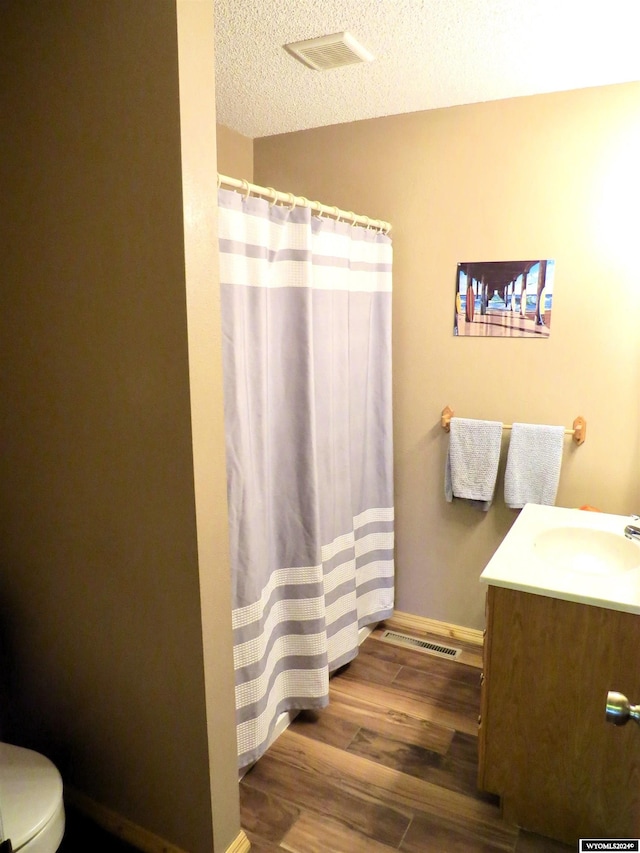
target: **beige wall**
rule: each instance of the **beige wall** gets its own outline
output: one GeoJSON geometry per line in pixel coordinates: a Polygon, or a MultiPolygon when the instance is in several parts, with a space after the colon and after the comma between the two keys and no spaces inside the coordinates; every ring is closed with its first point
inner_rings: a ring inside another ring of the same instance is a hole
{"type": "Polygon", "coordinates": [[[253,182],[253,141],[239,133],[230,129],[223,125],[217,124],[217,155],[218,171],[224,175],[253,182]]]}
{"type": "Polygon", "coordinates": [[[239,828],[233,745],[229,606],[217,319],[215,252],[201,250],[202,232],[215,227],[215,195],[198,193],[193,180],[214,183],[215,129],[210,119],[198,120],[189,109],[194,85],[214,116],[212,3],[60,0],[57,4],[11,2],[3,4],[2,78],[7,107],[0,128],[2,183],[3,284],[0,311],[0,448],[0,634],[2,638],[3,735],[45,752],[57,763],[67,784],[129,820],[193,853],[225,850],[239,828]],[[209,636],[203,650],[203,624],[220,635],[220,660],[209,636]],[[208,533],[202,529],[202,499],[212,497],[208,533]],[[194,352],[202,343],[210,365],[194,364],[194,352]],[[213,445],[206,453],[200,444],[206,430],[213,445]],[[215,680],[226,689],[214,697],[210,683],[215,680]],[[195,317],[198,307],[212,311],[206,320],[195,317]],[[203,574],[204,616],[201,612],[200,570],[203,574]],[[204,675],[204,660],[217,671],[204,675]]]}
{"type": "Polygon", "coordinates": [[[227,509],[223,402],[221,314],[217,244],[210,239],[217,231],[216,107],[215,103],[213,2],[177,1],[178,29],[183,202],[191,426],[203,651],[211,810],[213,819],[213,851],[224,853],[235,842],[240,826],[235,718],[235,691],[231,621],[231,581],[227,509]]]}
{"type": "Polygon", "coordinates": [[[255,140],[255,181],[392,222],[394,243],[394,382],[397,537],[397,606],[399,610],[471,627],[482,627],[484,591],[477,581],[480,573],[516,516],[503,505],[501,470],[495,506],[485,515],[457,502],[448,505],[443,498],[443,472],[447,440],[439,425],[439,414],[447,403],[462,417],[570,424],[579,413],[588,419],[587,443],[578,448],[567,442],[557,503],[571,507],[588,503],[613,513],[629,513],[640,508],[640,292],[636,262],[640,181],[640,84],[629,84],[391,117],[255,140]],[[453,338],[452,322],[456,264],[460,261],[514,259],[545,256],[556,260],[553,326],[550,340],[453,338]]]}

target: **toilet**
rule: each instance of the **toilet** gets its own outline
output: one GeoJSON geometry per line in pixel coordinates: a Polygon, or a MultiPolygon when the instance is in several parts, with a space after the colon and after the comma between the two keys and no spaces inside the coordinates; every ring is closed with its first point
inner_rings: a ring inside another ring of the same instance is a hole
{"type": "Polygon", "coordinates": [[[31,750],[0,742],[0,842],[9,839],[14,853],[56,853],[62,841],[65,824],[65,815],[63,801],[63,786],[60,774],[52,762],[42,755],[31,750]]]}

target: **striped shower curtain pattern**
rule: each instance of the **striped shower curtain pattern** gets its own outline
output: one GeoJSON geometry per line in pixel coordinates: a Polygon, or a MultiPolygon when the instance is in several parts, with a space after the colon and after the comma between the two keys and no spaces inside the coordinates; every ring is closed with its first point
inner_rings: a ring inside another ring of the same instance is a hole
{"type": "Polygon", "coordinates": [[[391,397],[391,238],[379,232],[316,216],[307,208],[270,205],[266,200],[220,189],[219,194],[219,233],[223,336],[225,419],[233,601],[234,654],[239,767],[252,763],[266,750],[279,715],[284,711],[324,707],[328,702],[328,674],[357,656],[359,628],[392,615],[394,580],[394,532],[391,397]]]}

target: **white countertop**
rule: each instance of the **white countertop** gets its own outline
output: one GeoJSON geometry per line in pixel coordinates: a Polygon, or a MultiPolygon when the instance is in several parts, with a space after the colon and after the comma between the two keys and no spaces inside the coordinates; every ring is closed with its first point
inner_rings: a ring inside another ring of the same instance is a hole
{"type": "Polygon", "coordinates": [[[627,524],[640,525],[630,517],[559,507],[527,504],[480,576],[481,582],[532,593],[632,613],[640,613],[640,543],[625,538],[624,529],[627,524]]]}

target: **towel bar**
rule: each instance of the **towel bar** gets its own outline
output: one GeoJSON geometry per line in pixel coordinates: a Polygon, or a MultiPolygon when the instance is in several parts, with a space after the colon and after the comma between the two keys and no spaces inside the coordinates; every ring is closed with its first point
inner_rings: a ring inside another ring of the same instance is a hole
{"type": "MultiPolygon", "coordinates": [[[[576,445],[581,445],[586,440],[586,420],[581,416],[577,416],[573,422],[573,427],[570,429],[565,429],[565,434],[571,434],[576,445]]],[[[450,422],[455,413],[449,406],[445,406],[441,414],[441,426],[446,432],[450,432],[450,422]]],[[[512,424],[503,424],[503,429],[512,430],[512,424]]]]}

